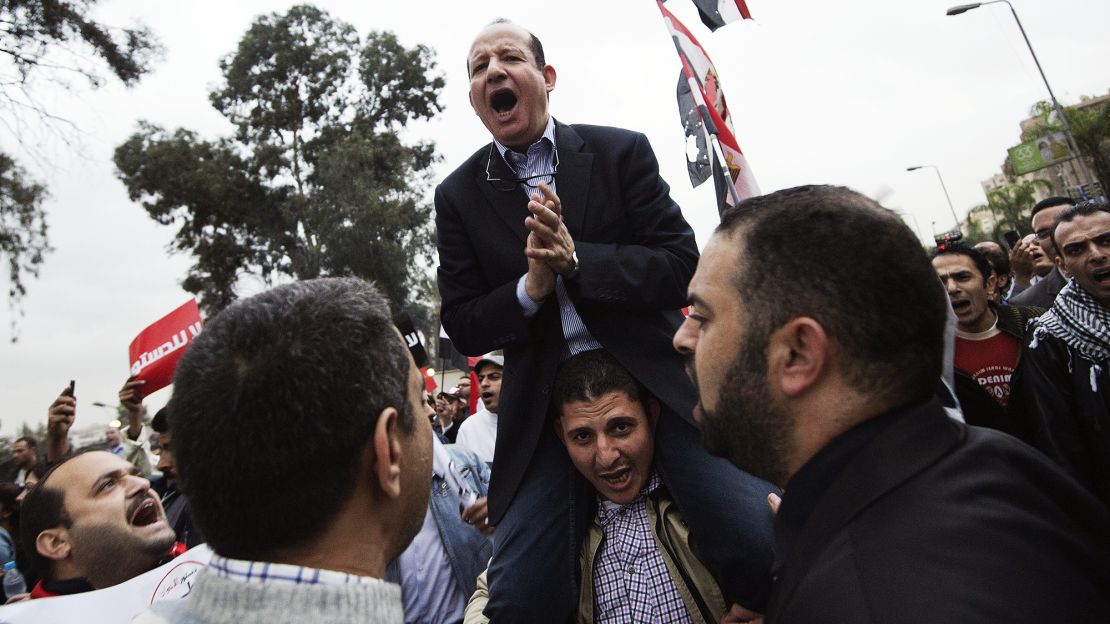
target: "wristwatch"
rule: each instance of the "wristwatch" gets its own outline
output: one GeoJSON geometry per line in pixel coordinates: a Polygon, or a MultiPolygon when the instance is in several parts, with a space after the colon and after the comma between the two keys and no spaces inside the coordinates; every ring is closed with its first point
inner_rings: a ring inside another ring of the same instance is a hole
{"type": "Polygon", "coordinates": [[[572,260],[572,269],[570,273],[565,279],[572,279],[576,278],[579,272],[579,262],[576,251],[572,251],[571,262],[572,260]]]}

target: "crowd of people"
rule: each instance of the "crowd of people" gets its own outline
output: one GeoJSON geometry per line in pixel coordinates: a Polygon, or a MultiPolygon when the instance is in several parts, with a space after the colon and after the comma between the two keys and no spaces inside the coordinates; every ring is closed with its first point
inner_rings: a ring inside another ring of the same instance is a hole
{"type": "Polygon", "coordinates": [[[755,197],[729,208],[701,253],[643,135],[614,128],[560,123],[547,110],[557,76],[535,34],[501,19],[479,32],[467,56],[471,104],[493,138],[438,186],[435,199],[442,323],[458,350],[478,357],[459,385],[431,395],[384,297],[373,284],[354,278],[324,278],[288,284],[236,302],[209,320],[177,364],[170,403],[144,424],[142,380],[127,378],[119,393],[128,426],[107,429],[100,449],[76,450],[69,438],[77,407],[72,384],[47,409],[47,439],[19,438],[0,489],[0,556],[17,562],[30,591],[7,600],[53,600],[119,585],[205,543],[212,556],[185,596],[117,619],[145,624],[277,622],[1071,622],[1110,622],[1110,207],[1055,197],[1031,207],[1034,232],[1008,249],[994,242],[944,244],[929,255],[896,215],[853,190],[809,185],[755,197]]]}

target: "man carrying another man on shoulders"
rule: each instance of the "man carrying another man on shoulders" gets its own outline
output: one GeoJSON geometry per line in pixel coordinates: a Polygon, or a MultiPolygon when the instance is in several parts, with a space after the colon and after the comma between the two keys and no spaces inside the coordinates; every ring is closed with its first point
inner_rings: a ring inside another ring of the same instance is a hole
{"type": "Polygon", "coordinates": [[[467,61],[471,105],[494,139],[461,164],[435,191],[442,324],[460,352],[477,355],[502,348],[505,356],[497,439],[489,499],[489,519],[497,528],[489,571],[490,597],[485,614],[498,624],[564,622],[573,615],[579,596],[576,557],[594,511],[594,494],[575,474],[563,447],[547,422],[554,378],[560,363],[575,355],[597,349],[607,350],[660,404],[655,462],[660,476],[684,510],[693,541],[719,579],[726,598],[758,610],[766,598],[771,557],[770,518],[763,501],[773,487],[705,454],[690,414],[696,396],[670,346],[698,254],[693,232],[660,176],[656,158],[644,134],[611,127],[563,124],[549,114],[549,99],[558,78],[536,35],[504,19],[484,27],[470,46],[467,61]]]}
{"type": "MultiPolygon", "coordinates": [[[[580,477],[591,483],[597,494],[598,506],[579,558],[581,586],[575,620],[582,623],[671,622],[717,623],[725,612],[725,602],[717,583],[689,546],[689,532],[681,513],[656,473],[654,464],[655,430],[660,411],[659,403],[609,354],[599,349],[574,356],[560,367],[553,389],[553,400],[557,406],[554,427],[580,477]]],[[[484,573],[479,582],[479,589],[467,608],[466,624],[477,624],[490,621],[481,614],[488,598],[484,573]]]]}

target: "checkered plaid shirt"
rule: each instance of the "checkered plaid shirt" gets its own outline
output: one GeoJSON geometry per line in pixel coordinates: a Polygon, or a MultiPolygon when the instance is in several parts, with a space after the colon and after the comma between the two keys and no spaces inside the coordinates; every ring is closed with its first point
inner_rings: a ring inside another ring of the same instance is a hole
{"type": "Polygon", "coordinates": [[[654,472],[649,483],[633,502],[623,506],[599,499],[598,511],[603,535],[594,570],[595,616],[598,623],[654,622],[659,623],[688,623],[692,620],[658,549],[647,517],[646,498],[662,483],[654,472]]]}
{"type": "Polygon", "coordinates": [[[384,581],[373,577],[361,576],[338,571],[327,570],[284,564],[230,559],[213,554],[208,565],[208,572],[218,577],[247,583],[264,584],[281,584],[304,585],[326,584],[331,585],[380,583],[384,581]]]}

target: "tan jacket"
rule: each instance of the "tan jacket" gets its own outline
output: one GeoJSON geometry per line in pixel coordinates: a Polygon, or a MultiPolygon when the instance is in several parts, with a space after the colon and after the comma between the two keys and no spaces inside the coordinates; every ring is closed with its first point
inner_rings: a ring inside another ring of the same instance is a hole
{"type": "MultiPolygon", "coordinates": [[[[669,572],[693,622],[708,624],[718,622],[728,609],[716,581],[692,551],[689,545],[689,532],[677,507],[662,486],[648,496],[647,515],[656,543],[669,572]]],[[[603,535],[599,517],[595,515],[594,521],[584,543],[580,559],[582,579],[577,621],[586,624],[594,622],[593,568],[603,535]]],[[[482,613],[488,599],[488,586],[485,571],[477,578],[477,588],[467,605],[464,616],[464,624],[486,624],[490,621],[482,613]]]]}

